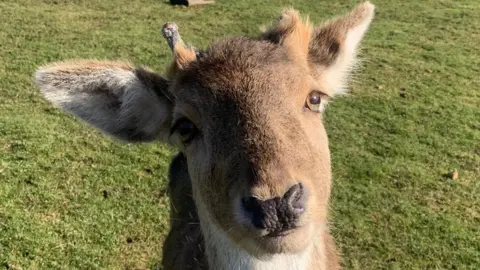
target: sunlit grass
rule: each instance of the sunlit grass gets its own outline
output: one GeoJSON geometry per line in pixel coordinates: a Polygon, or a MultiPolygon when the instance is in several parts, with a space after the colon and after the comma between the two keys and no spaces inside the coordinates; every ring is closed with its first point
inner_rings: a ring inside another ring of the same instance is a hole
{"type": "MultiPolygon", "coordinates": [[[[161,72],[170,58],[166,44],[158,33],[163,22],[174,21],[180,25],[184,39],[198,47],[204,47],[212,41],[224,36],[257,34],[260,25],[269,23],[281,7],[294,6],[317,22],[348,10],[356,1],[218,1],[213,5],[185,8],[173,7],[160,0],[121,1],[3,0],[0,6],[0,267],[18,269],[141,269],[154,267],[161,259],[162,242],[168,229],[168,201],[165,194],[167,165],[174,150],[160,145],[133,145],[116,142],[53,108],[42,99],[31,78],[36,67],[48,62],[73,58],[124,59],[139,64],[145,64],[161,72]]],[[[480,56],[480,2],[475,0],[415,1],[376,1],[377,15],[363,45],[364,66],[352,84],[350,96],[339,99],[329,106],[326,117],[333,162],[334,185],[332,205],[332,224],[347,269],[478,269],[480,262],[480,56]],[[460,172],[458,180],[450,180],[441,176],[455,168],[460,172]],[[402,87],[406,95],[399,95],[402,87]]]]}

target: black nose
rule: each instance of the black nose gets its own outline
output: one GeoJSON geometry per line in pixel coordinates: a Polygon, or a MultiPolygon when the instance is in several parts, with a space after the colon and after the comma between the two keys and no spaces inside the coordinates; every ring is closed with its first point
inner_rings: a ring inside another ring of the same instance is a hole
{"type": "Polygon", "coordinates": [[[265,229],[270,232],[276,232],[288,230],[296,227],[298,221],[306,206],[307,193],[304,186],[300,183],[293,186],[286,192],[282,198],[278,197],[271,199],[262,201],[252,197],[244,197],[242,200],[243,207],[251,218],[253,225],[259,229],[265,229]]]}

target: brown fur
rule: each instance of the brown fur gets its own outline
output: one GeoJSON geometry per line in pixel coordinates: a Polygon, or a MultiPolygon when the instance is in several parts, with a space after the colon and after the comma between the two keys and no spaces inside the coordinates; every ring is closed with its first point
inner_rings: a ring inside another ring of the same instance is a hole
{"type": "Polygon", "coordinates": [[[173,49],[174,59],[171,64],[167,70],[167,78],[172,79],[174,78],[179,70],[187,68],[189,64],[195,61],[196,60],[196,56],[195,51],[191,48],[186,48],[182,41],[182,43],[176,44],[173,49]]]}
{"type": "Polygon", "coordinates": [[[157,139],[177,147],[181,153],[173,160],[170,168],[171,230],[164,244],[163,266],[167,269],[340,269],[340,260],[328,227],[328,207],[331,185],[330,152],[320,110],[313,110],[306,104],[311,91],[323,93],[322,98],[331,97],[343,91],[347,77],[354,63],[356,49],[373,16],[373,5],[364,2],[349,14],[314,29],[308,20],[302,20],[296,11],[287,8],[276,24],[256,39],[242,37],[225,39],[213,44],[197,58],[195,51],[179,43],[173,47],[174,61],[168,72],[168,81],[144,68],[134,68],[127,64],[111,62],[69,62],[47,66],[37,71],[36,80],[47,99],[114,137],[132,141],[146,141],[157,139]],[[242,204],[242,198],[251,197],[264,201],[282,197],[293,186],[300,183],[306,193],[304,211],[295,222],[296,227],[288,233],[279,237],[267,235],[267,231],[254,226],[242,204]],[[183,143],[178,131],[170,129],[179,119],[188,119],[199,131],[189,144],[183,143]]]}
{"type": "Polygon", "coordinates": [[[292,9],[286,9],[280,17],[278,23],[270,28],[269,30],[262,34],[263,38],[274,41],[276,43],[281,44],[289,50],[292,55],[295,55],[295,59],[299,59],[301,61],[305,61],[308,54],[308,49],[311,37],[312,27],[308,18],[303,22],[296,10],[292,9]]]}
{"type": "Polygon", "coordinates": [[[102,61],[90,59],[79,59],[77,60],[73,60],[62,62],[58,62],[41,67],[40,69],[45,69],[47,68],[52,71],[73,72],[79,72],[84,73],[93,71],[97,70],[114,69],[120,69],[129,71],[134,69],[132,65],[128,62],[106,60],[102,61]]]}

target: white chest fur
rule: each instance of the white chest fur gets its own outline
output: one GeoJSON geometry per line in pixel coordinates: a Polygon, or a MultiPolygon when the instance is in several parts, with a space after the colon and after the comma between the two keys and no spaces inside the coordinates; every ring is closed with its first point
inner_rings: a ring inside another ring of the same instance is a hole
{"type": "Polygon", "coordinates": [[[311,246],[301,253],[293,254],[280,254],[273,256],[267,260],[261,260],[252,256],[242,249],[236,246],[228,237],[225,232],[218,227],[212,219],[210,215],[206,210],[200,196],[194,192],[194,196],[200,221],[202,231],[205,243],[205,249],[209,267],[209,270],[313,270],[326,270],[326,264],[325,249],[323,241],[313,242],[311,246]],[[317,258],[313,258],[314,252],[317,258]]]}
{"type": "MultiPolygon", "coordinates": [[[[305,270],[309,269],[310,262],[313,247],[309,248],[302,252],[297,254],[281,254],[275,255],[266,260],[261,260],[251,256],[243,250],[235,246],[233,242],[228,238],[224,232],[218,229],[215,225],[211,225],[208,229],[203,230],[205,238],[207,253],[210,269],[221,270],[305,270]]],[[[315,269],[324,269],[322,266],[315,269]]]]}

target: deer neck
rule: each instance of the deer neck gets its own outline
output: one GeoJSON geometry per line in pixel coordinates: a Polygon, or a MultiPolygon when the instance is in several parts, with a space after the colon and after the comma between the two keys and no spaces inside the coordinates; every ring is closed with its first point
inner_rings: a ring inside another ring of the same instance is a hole
{"type": "Polygon", "coordinates": [[[210,270],[269,270],[305,270],[309,269],[326,270],[325,246],[320,232],[312,242],[311,246],[299,253],[295,254],[280,254],[271,256],[270,258],[261,260],[249,254],[234,243],[213,221],[208,213],[201,206],[198,207],[200,223],[205,243],[205,250],[209,267],[210,270]]]}

